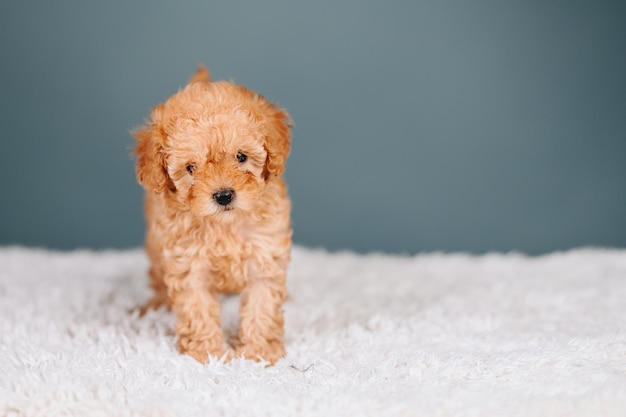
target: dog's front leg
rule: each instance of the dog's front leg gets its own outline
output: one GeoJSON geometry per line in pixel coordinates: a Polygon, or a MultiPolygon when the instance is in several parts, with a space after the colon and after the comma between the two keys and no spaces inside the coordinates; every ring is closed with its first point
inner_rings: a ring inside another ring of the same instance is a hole
{"type": "Polygon", "coordinates": [[[202,284],[202,280],[191,274],[182,274],[178,276],[168,276],[166,280],[168,284],[168,291],[172,307],[177,317],[175,332],[178,337],[178,345],[181,352],[188,354],[200,362],[207,363],[210,354],[219,357],[226,353],[223,334],[221,330],[220,315],[220,304],[216,294],[202,284]]]}
{"type": "Polygon", "coordinates": [[[285,355],[285,351],[283,342],[284,324],[282,308],[282,304],[286,296],[285,272],[281,270],[276,272],[272,277],[251,279],[241,295],[240,326],[237,351],[237,356],[242,354],[247,358],[256,360],[263,359],[273,363],[285,355]]]}

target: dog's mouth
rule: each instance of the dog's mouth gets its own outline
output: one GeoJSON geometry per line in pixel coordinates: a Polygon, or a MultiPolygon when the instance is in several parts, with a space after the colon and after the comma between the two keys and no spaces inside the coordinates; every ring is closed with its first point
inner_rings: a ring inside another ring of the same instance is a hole
{"type": "Polygon", "coordinates": [[[233,202],[226,205],[214,204],[213,203],[213,208],[211,211],[213,215],[218,217],[219,218],[223,218],[221,217],[225,216],[229,217],[235,213],[237,207],[234,201],[233,202]]]}
{"type": "Polygon", "coordinates": [[[230,204],[225,206],[219,206],[215,205],[211,213],[209,213],[210,217],[215,221],[221,223],[230,223],[234,221],[237,217],[237,212],[236,208],[237,208],[235,204],[230,204]]]}

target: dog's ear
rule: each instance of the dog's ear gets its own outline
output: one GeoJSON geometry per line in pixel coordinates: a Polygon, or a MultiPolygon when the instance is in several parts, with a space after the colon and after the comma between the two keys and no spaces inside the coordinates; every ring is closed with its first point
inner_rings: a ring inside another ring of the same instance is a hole
{"type": "Polygon", "coordinates": [[[207,68],[200,64],[195,74],[190,78],[188,83],[190,84],[195,83],[205,83],[207,84],[211,82],[211,76],[207,68]]]}
{"type": "Polygon", "coordinates": [[[157,194],[162,192],[166,187],[172,191],[175,191],[175,187],[168,175],[164,147],[164,133],[158,125],[158,120],[160,116],[162,105],[159,105],[152,110],[152,119],[145,125],[137,129],[132,131],[132,135],[137,139],[137,145],[135,149],[135,153],[138,157],[136,167],[137,179],[139,183],[149,190],[157,194]]]}
{"type": "Polygon", "coordinates": [[[280,176],[284,171],[287,158],[289,154],[291,142],[291,134],[292,120],[288,113],[284,110],[272,106],[272,110],[269,115],[267,133],[265,140],[265,147],[267,154],[267,158],[264,170],[264,176],[267,180],[271,175],[280,176]]]}

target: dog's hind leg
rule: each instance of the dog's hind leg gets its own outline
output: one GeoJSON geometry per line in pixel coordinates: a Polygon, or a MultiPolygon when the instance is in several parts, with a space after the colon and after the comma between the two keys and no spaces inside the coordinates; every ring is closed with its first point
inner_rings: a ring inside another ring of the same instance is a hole
{"type": "Polygon", "coordinates": [[[157,309],[165,305],[169,311],[171,307],[167,293],[167,288],[163,278],[164,274],[163,269],[154,264],[150,267],[149,273],[150,281],[150,286],[154,292],[153,296],[140,308],[140,316],[143,316],[149,309],[157,309]]]}

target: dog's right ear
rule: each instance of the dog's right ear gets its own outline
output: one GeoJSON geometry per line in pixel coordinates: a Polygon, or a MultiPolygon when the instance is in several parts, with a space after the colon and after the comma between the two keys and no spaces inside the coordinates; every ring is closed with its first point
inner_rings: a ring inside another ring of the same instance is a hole
{"type": "Polygon", "coordinates": [[[137,145],[134,152],[138,157],[136,168],[137,178],[138,182],[148,190],[158,194],[164,191],[166,187],[172,191],[176,190],[168,174],[164,149],[164,133],[157,123],[162,107],[161,104],[152,110],[152,119],[145,125],[132,131],[132,135],[137,139],[137,145]]]}
{"type": "Polygon", "coordinates": [[[205,83],[207,84],[211,82],[211,76],[207,68],[200,64],[196,72],[190,79],[188,83],[190,84],[195,83],[205,83]]]}

